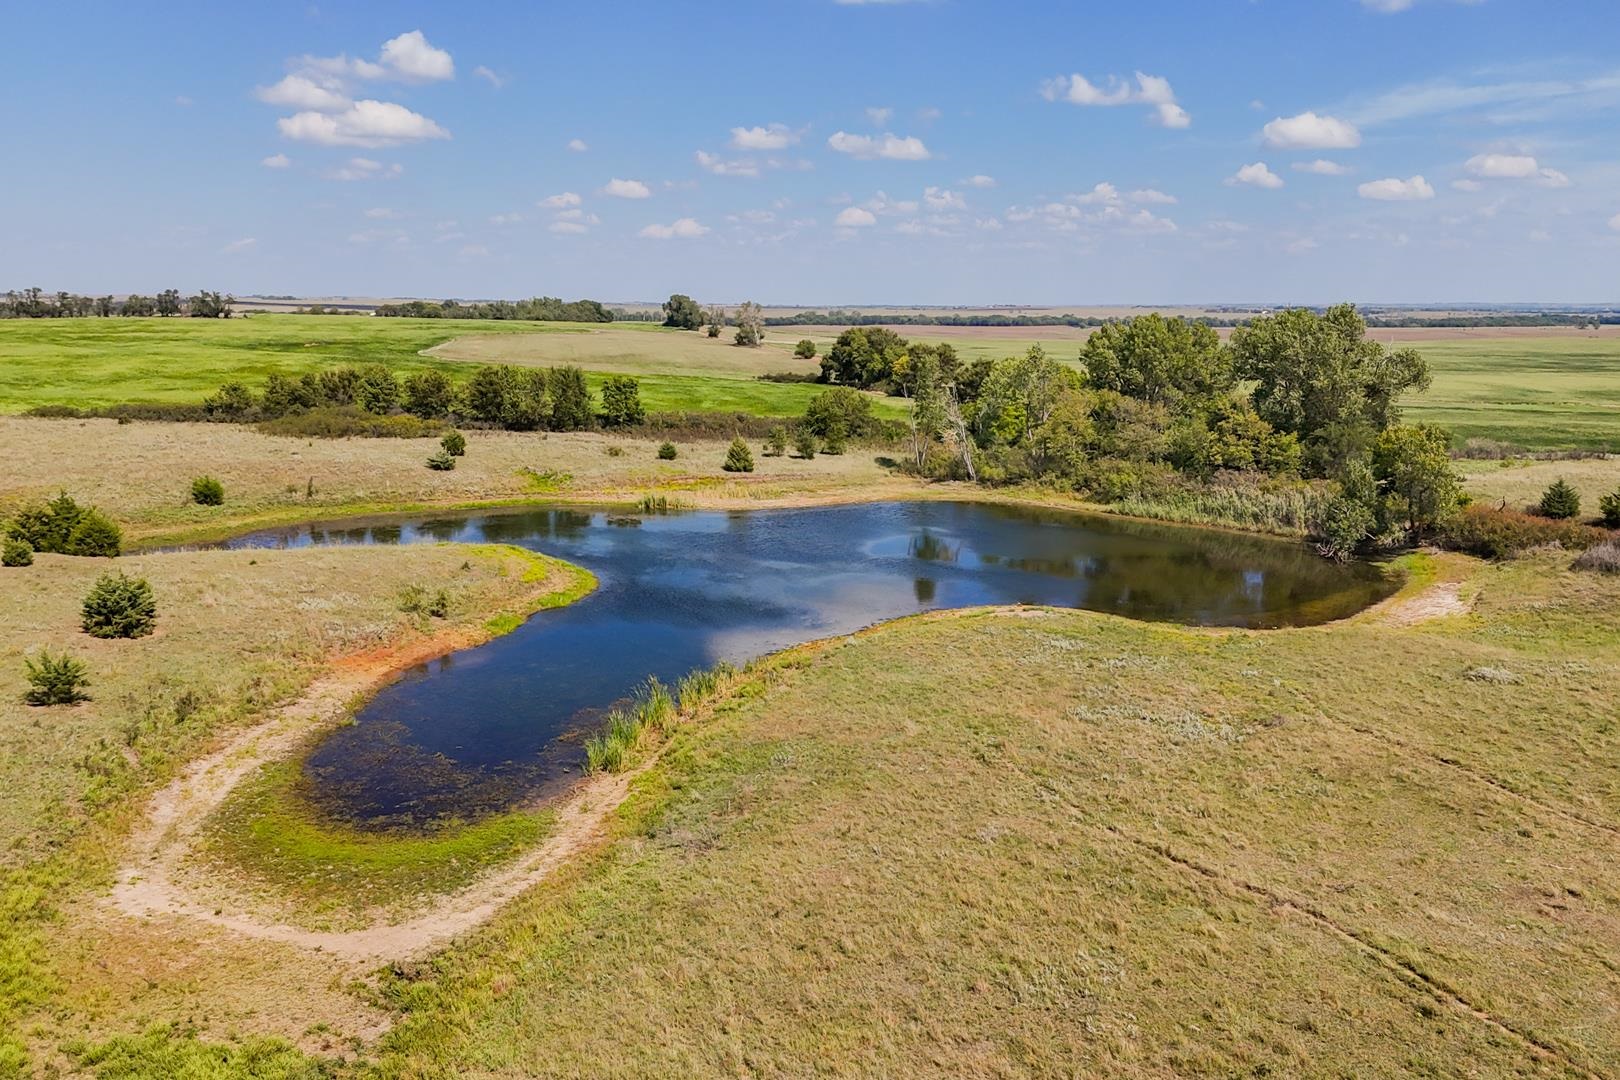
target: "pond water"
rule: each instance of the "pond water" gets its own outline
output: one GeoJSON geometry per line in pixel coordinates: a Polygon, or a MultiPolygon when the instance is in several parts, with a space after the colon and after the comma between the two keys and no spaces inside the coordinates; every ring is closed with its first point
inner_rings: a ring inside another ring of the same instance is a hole
{"type": "Polygon", "coordinates": [[[413,827],[508,807],[578,777],[583,759],[580,737],[651,674],[667,682],[721,660],[738,663],[771,651],[927,609],[1010,603],[1060,605],[1183,624],[1269,628],[1320,623],[1348,615],[1391,592],[1393,585],[1371,566],[1329,564],[1298,544],[1213,531],[1146,524],[1066,512],[970,503],[893,502],[806,509],[630,515],[597,509],[559,508],[311,526],[245,535],[228,546],[250,547],[455,541],[508,543],[544,552],[591,569],[601,581],[599,590],[573,606],[537,614],[514,633],[413,669],[375,695],[355,720],[322,740],[305,761],[305,787],[322,813],[363,828],[413,827]]]}

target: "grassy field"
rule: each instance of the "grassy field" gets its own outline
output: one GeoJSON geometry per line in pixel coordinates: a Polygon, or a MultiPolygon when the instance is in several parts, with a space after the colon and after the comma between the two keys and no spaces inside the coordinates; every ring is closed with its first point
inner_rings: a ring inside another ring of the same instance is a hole
{"type": "MultiPolygon", "coordinates": [[[[798,415],[816,387],[759,381],[762,372],[815,372],[816,362],[793,359],[791,345],[804,336],[826,349],[840,327],[770,327],[764,348],[744,351],[720,339],[643,324],[586,325],[264,315],[228,320],[147,319],[0,321],[0,413],[43,404],[105,405],[132,401],[195,402],[233,378],[257,387],[269,373],[294,374],[331,364],[382,362],[402,371],[432,366],[463,373],[466,362],[505,362],[547,366],[571,362],[586,368],[597,386],[606,372],[640,376],[644,402],[653,411],[735,411],[774,416],[798,415]]],[[[1432,391],[1407,403],[1411,419],[1448,426],[1457,438],[1492,438],[1534,448],[1620,449],[1620,334],[1549,330],[1537,333],[1377,330],[1378,341],[1420,347],[1435,373],[1432,391]]],[[[901,331],[920,341],[949,341],[967,360],[1014,355],[1038,342],[1059,359],[1073,360],[1088,331],[1072,329],[913,327],[901,331]]],[[[901,401],[878,399],[880,415],[903,416],[901,401]]]]}
{"type": "Polygon", "coordinates": [[[680,735],[619,815],[614,840],[595,858],[516,903],[488,933],[392,991],[409,1016],[383,1043],[381,1075],[1288,1075],[1611,1075],[1620,1067],[1612,1020],[1620,1006],[1620,872],[1610,855],[1620,818],[1620,580],[1576,576],[1554,555],[1491,568],[1460,560],[1438,567],[1476,601],[1473,614],[1400,629],[1371,616],[1318,629],[1259,634],[1186,631],[1073,612],[1008,612],[910,620],[786,658],[718,721],[680,735]]]}

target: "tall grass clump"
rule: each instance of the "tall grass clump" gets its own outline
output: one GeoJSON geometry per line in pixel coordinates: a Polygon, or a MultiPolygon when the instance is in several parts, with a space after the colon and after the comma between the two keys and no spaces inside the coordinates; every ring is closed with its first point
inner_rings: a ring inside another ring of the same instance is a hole
{"type": "Polygon", "coordinates": [[[615,772],[623,769],[648,734],[663,734],[679,716],[688,715],[717,696],[730,685],[735,673],[731,665],[722,662],[712,669],[695,671],[682,678],[673,693],[655,677],[650,677],[637,696],[629,705],[610,712],[601,730],[586,739],[584,744],[589,772],[615,772]]]}
{"type": "Polygon", "coordinates": [[[1610,574],[1620,574],[1620,540],[1611,539],[1586,550],[1573,562],[1572,568],[1577,570],[1610,574]]]}
{"type": "Polygon", "coordinates": [[[1331,498],[1331,492],[1303,484],[1275,485],[1241,481],[1222,482],[1218,480],[1213,484],[1154,494],[1132,495],[1112,504],[1113,510],[1126,515],[1185,523],[1224,526],[1259,532],[1303,536],[1311,532],[1326,510],[1331,498]]]}

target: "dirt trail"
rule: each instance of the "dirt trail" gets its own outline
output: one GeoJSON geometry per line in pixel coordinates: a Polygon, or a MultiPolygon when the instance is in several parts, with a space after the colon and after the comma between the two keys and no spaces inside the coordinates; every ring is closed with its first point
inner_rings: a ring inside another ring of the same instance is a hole
{"type": "Polygon", "coordinates": [[[1468,614],[1472,605],[1461,597],[1461,582],[1451,581],[1436,584],[1414,595],[1390,600],[1379,606],[1377,613],[1380,621],[1392,626],[1405,627],[1444,617],[1468,614]]]}
{"type": "Polygon", "coordinates": [[[179,868],[204,821],[243,779],[263,764],[290,756],[313,729],[337,715],[358,695],[372,690],[398,671],[484,639],[482,634],[467,630],[434,636],[406,646],[347,660],[266,722],[241,733],[221,749],[193,763],[151,799],[145,820],[133,834],[109,901],[116,910],[133,917],[193,919],[254,938],[299,946],[358,963],[400,959],[428,951],[485,921],[517,893],[539,881],[595,837],[604,818],[628,791],[629,775],[595,777],[583,783],[558,808],[557,824],[546,841],[512,864],[437,902],[432,911],[402,922],[375,925],[353,931],[323,932],[256,918],[251,912],[219,910],[216,902],[196,894],[185,885],[179,868]]]}

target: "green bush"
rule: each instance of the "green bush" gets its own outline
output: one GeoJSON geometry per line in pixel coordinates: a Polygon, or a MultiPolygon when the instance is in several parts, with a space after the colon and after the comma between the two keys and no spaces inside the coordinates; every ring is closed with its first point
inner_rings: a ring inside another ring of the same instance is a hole
{"type": "Polygon", "coordinates": [[[605,425],[611,427],[621,427],[643,424],[647,418],[639,394],[639,381],[633,377],[622,375],[612,375],[604,381],[602,389],[602,420],[605,425]]]}
{"type": "Polygon", "coordinates": [[[1564,479],[1559,479],[1545,490],[1539,504],[1538,511],[1543,517],[1559,520],[1578,518],[1580,511],[1580,495],[1564,479]]]}
{"type": "Polygon", "coordinates": [[[466,448],[466,441],[464,435],[458,431],[450,431],[441,440],[442,451],[452,457],[459,457],[464,456],[466,448]]]}
{"type": "Polygon", "coordinates": [[[857,390],[847,386],[837,386],[817,394],[807,405],[803,423],[817,436],[825,438],[836,428],[841,429],[845,437],[862,437],[870,433],[874,424],[871,399],[857,390]]]}
{"type": "Polygon", "coordinates": [[[223,384],[216,393],[204,399],[203,406],[209,416],[225,420],[235,420],[241,418],[253,410],[257,403],[251,392],[240,381],[223,384]]]}
{"type": "Polygon", "coordinates": [[[1615,492],[1602,496],[1599,502],[1599,507],[1602,521],[1605,526],[1612,529],[1620,528],[1620,488],[1615,492]]]}
{"type": "Polygon", "coordinates": [[[267,435],[302,438],[336,438],[359,437],[388,438],[422,438],[433,437],[443,430],[443,424],[406,414],[382,416],[366,412],[353,404],[338,406],[326,406],[288,414],[258,423],[257,430],[267,435]]]}
{"type": "Polygon", "coordinates": [[[68,537],[64,549],[64,554],[87,557],[117,557],[121,551],[121,531],[115,523],[92,507],[82,515],[68,537]]]}
{"type": "Polygon", "coordinates": [[[1506,558],[1534,547],[1555,544],[1569,550],[1584,550],[1609,539],[1604,530],[1567,520],[1551,519],[1521,512],[1475,504],[1466,507],[1448,524],[1444,537],[1452,547],[1488,558],[1506,558]]]}
{"type": "Polygon", "coordinates": [[[7,567],[25,567],[33,564],[34,548],[28,541],[13,537],[7,537],[0,547],[0,565],[7,567]]]}
{"type": "Polygon", "coordinates": [[[26,678],[30,686],[24,697],[25,703],[34,706],[70,705],[89,700],[89,695],[83,691],[88,684],[88,669],[83,662],[65,653],[55,656],[43,650],[36,659],[25,658],[26,678]]]}
{"type": "Polygon", "coordinates": [[[811,359],[815,357],[817,352],[817,346],[812,340],[806,339],[801,339],[796,345],[794,351],[794,357],[802,359],[811,359]]]}
{"type": "Polygon", "coordinates": [[[658,460],[674,460],[678,457],[678,452],[677,448],[673,442],[665,441],[659,447],[657,453],[658,460]]]}
{"type": "Polygon", "coordinates": [[[439,471],[450,471],[455,469],[456,465],[455,458],[447,451],[442,449],[426,459],[426,465],[430,470],[439,471]]]}
{"type": "Polygon", "coordinates": [[[210,476],[205,475],[193,479],[191,486],[191,498],[194,503],[205,506],[218,506],[223,504],[224,498],[224,490],[220,481],[210,476]]]}
{"type": "Polygon", "coordinates": [[[144,579],[132,578],[119,572],[102,574],[83,603],[81,626],[85,632],[96,638],[136,638],[151,634],[155,628],[156,612],[155,600],[150,584],[144,579]]]}
{"type": "Polygon", "coordinates": [[[801,426],[795,431],[794,444],[795,450],[799,457],[805,460],[813,460],[819,448],[819,441],[814,432],[806,426],[801,426]]]}
{"type": "Polygon", "coordinates": [[[422,586],[412,584],[401,593],[398,607],[401,612],[408,614],[420,614],[442,619],[448,616],[450,603],[447,592],[441,589],[430,595],[422,586]]]}
{"type": "Polygon", "coordinates": [[[7,525],[7,535],[12,538],[25,541],[37,552],[65,553],[69,536],[87,511],[63,491],[48,503],[25,506],[18,510],[7,525]]]}
{"type": "Polygon", "coordinates": [[[764,450],[765,456],[778,457],[784,456],[787,450],[788,442],[788,437],[786,429],[780,425],[772,426],[767,436],[764,450]]]}
{"type": "Polygon", "coordinates": [[[754,462],[750,451],[746,443],[739,436],[732,440],[722,467],[726,472],[754,472],[754,462]]]}
{"type": "Polygon", "coordinates": [[[841,426],[834,425],[827,433],[823,443],[823,453],[836,456],[844,453],[847,443],[846,433],[841,426]]]}
{"type": "Polygon", "coordinates": [[[364,411],[383,416],[392,411],[400,400],[400,386],[392,371],[382,364],[371,364],[362,369],[355,390],[355,401],[364,411]]]}
{"type": "Polygon", "coordinates": [[[442,372],[432,370],[412,373],[403,382],[403,404],[405,411],[422,419],[436,419],[446,416],[455,404],[455,388],[449,377],[442,372]]]}

